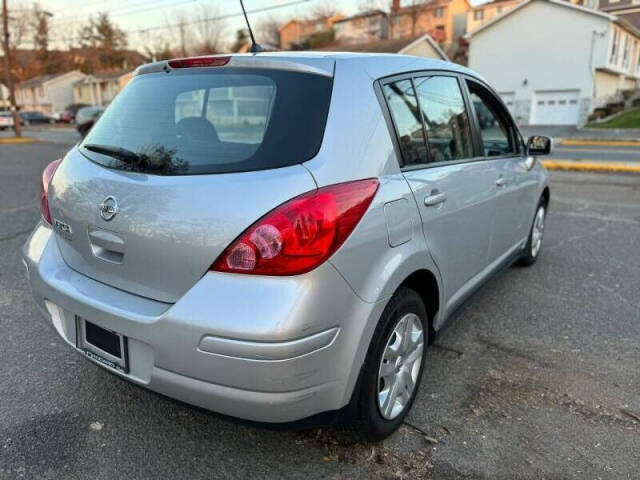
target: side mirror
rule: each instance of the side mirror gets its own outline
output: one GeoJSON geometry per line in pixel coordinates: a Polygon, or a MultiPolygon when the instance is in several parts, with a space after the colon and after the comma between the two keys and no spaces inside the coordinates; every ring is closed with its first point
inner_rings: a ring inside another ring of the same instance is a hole
{"type": "Polygon", "coordinates": [[[551,138],[543,136],[533,136],[528,139],[527,146],[527,154],[531,156],[549,155],[552,150],[552,142],[551,138]]]}

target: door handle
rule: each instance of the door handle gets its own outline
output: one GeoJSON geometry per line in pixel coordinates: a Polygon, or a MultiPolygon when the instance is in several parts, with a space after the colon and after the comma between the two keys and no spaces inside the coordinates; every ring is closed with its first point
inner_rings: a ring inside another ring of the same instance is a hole
{"type": "Polygon", "coordinates": [[[432,192],[432,194],[426,197],[425,196],[424,202],[425,206],[434,206],[444,202],[447,198],[445,193],[439,192],[438,193],[432,192]]]}
{"type": "Polygon", "coordinates": [[[505,186],[507,184],[507,180],[505,178],[501,176],[496,181],[496,185],[499,187],[505,186]]]}

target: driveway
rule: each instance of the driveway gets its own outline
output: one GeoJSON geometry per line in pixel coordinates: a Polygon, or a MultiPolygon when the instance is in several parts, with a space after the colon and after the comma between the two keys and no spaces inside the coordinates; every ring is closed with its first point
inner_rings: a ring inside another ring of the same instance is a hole
{"type": "Polygon", "coordinates": [[[44,165],[64,153],[64,144],[42,143],[0,146],[0,440],[0,479],[29,478],[102,479],[125,478],[298,478],[306,480],[330,478],[636,479],[640,462],[640,236],[640,176],[554,172],[546,240],[538,263],[529,269],[510,267],[485,285],[450,324],[428,352],[426,373],[406,426],[381,444],[361,444],[340,428],[325,428],[299,432],[275,431],[221,417],[162,397],[126,382],[92,364],[68,349],[40,319],[29,294],[19,251],[39,214],[39,176],[44,165]]]}

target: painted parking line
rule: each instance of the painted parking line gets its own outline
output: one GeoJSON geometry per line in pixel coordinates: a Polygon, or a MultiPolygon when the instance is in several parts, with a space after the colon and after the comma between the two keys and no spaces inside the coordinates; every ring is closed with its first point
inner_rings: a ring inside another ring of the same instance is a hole
{"type": "Polygon", "coordinates": [[[2,137],[4,138],[0,138],[0,144],[9,144],[30,143],[35,142],[38,140],[32,137],[2,137]]]}
{"type": "Polygon", "coordinates": [[[613,153],[618,154],[631,154],[640,155],[640,144],[637,149],[633,150],[625,149],[621,149],[617,148],[615,149],[581,148],[569,148],[557,147],[553,150],[559,152],[574,153],[596,153],[609,154],[613,153]]]}
{"type": "Polygon", "coordinates": [[[585,160],[567,161],[563,160],[547,159],[542,161],[542,163],[547,169],[554,170],[569,170],[576,171],[599,172],[640,173],[640,164],[614,162],[585,160]]]}

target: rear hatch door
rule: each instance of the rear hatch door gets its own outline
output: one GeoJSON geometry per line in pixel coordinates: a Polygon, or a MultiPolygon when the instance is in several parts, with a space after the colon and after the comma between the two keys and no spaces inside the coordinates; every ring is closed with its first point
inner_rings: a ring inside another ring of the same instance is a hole
{"type": "Polygon", "coordinates": [[[55,175],[49,190],[49,201],[59,247],[65,261],[73,269],[103,283],[143,296],[165,302],[175,302],[202,277],[212,263],[233,240],[262,216],[288,199],[316,188],[313,178],[300,164],[316,155],[321,145],[331,95],[332,77],[315,72],[257,68],[203,68],[145,74],[135,78],[106,111],[83,142],[67,154],[55,175]]]}

